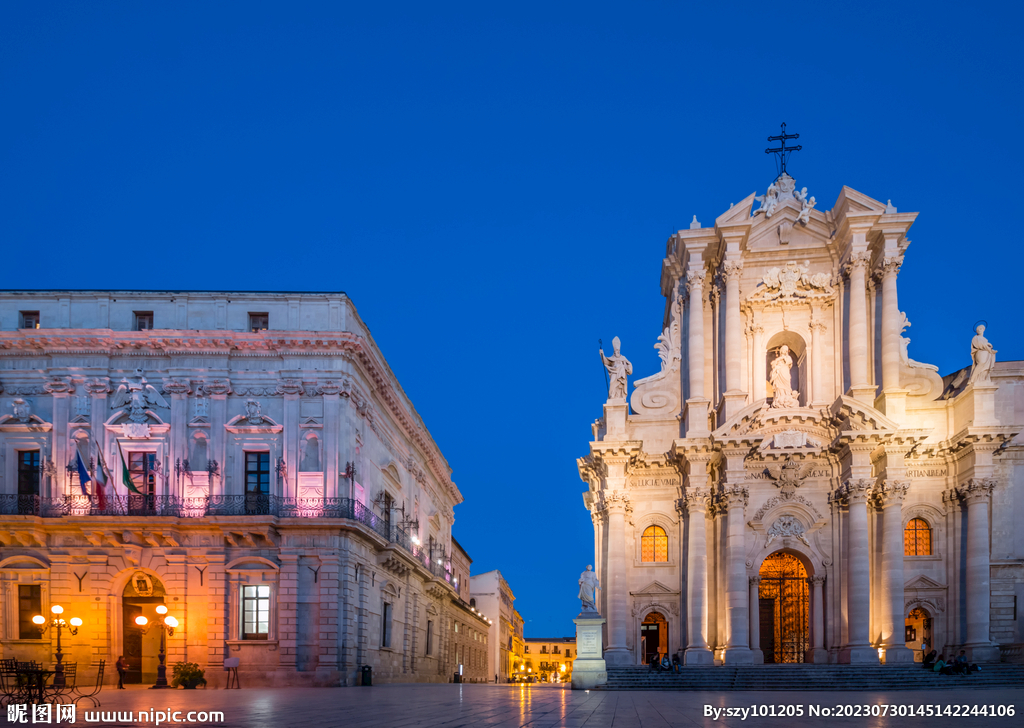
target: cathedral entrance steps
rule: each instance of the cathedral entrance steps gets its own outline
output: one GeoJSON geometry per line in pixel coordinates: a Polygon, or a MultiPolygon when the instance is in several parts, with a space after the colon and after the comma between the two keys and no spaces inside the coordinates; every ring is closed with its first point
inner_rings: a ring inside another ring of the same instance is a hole
{"type": "Polygon", "coordinates": [[[608,683],[600,688],[608,690],[677,690],[681,691],[828,690],[909,690],[963,688],[992,688],[1021,687],[1024,683],[1024,666],[1003,664],[982,665],[982,671],[965,676],[946,676],[927,671],[916,665],[878,665],[862,666],[793,664],[789,665],[729,666],[715,667],[695,666],[683,667],[679,673],[660,673],[641,666],[608,666],[608,683]]]}

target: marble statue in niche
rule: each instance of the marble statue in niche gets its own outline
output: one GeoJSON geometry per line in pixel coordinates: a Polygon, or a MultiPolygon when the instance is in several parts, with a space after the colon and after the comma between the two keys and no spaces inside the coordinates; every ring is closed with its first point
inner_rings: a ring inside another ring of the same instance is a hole
{"type": "Polygon", "coordinates": [[[774,394],[771,408],[775,409],[786,408],[794,408],[799,406],[798,392],[791,388],[791,371],[793,362],[788,345],[783,344],[780,348],[776,358],[772,361],[770,379],[774,394]]]}
{"type": "Polygon", "coordinates": [[[625,357],[620,354],[620,340],[617,336],[613,338],[613,357],[607,357],[602,349],[600,349],[601,360],[608,372],[610,380],[609,389],[609,401],[625,400],[627,395],[627,376],[632,374],[632,365],[625,357]]]}
{"type": "Polygon", "coordinates": [[[974,384],[991,384],[991,371],[994,365],[996,351],[984,335],[986,325],[978,325],[975,330],[976,334],[973,338],[971,343],[973,367],[971,371],[969,383],[974,384]]]}

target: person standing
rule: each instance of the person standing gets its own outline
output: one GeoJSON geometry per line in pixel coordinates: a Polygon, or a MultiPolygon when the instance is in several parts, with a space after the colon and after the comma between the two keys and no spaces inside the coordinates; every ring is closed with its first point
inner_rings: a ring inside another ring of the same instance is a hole
{"type": "Polygon", "coordinates": [[[118,689],[125,689],[123,682],[126,672],[128,668],[128,664],[123,655],[121,655],[115,664],[119,677],[118,689]]]}

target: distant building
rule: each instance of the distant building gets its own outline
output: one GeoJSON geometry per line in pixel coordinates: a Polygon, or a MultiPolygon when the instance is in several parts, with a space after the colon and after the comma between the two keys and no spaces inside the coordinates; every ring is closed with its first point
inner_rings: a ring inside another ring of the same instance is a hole
{"type": "Polygon", "coordinates": [[[572,674],[572,665],[576,655],[576,637],[565,637],[563,638],[525,638],[525,671],[522,664],[516,666],[519,674],[525,673],[537,676],[539,680],[546,682],[569,682],[572,674]]]}
{"type": "Polygon", "coordinates": [[[524,621],[518,610],[513,609],[512,650],[509,657],[510,664],[509,675],[515,675],[518,670],[518,666],[523,663],[525,654],[524,629],[524,621]]]}
{"type": "Polygon", "coordinates": [[[491,623],[488,643],[490,676],[492,680],[497,676],[498,681],[503,683],[508,681],[511,673],[511,657],[513,653],[513,627],[514,596],[509,586],[498,570],[493,570],[488,572],[471,577],[471,604],[485,615],[491,623]]]}
{"type": "Polygon", "coordinates": [[[129,660],[128,682],[151,683],[155,677],[160,630],[137,630],[136,617],[157,621],[156,606],[162,601],[179,624],[167,644],[167,664],[185,660],[200,663],[212,688],[224,682],[223,660],[238,657],[243,685],[354,685],[367,664],[376,682],[450,682],[461,664],[471,679],[486,679],[489,624],[468,605],[469,559],[451,538],[455,506],[463,501],[446,461],[347,296],[342,293],[72,291],[0,292],[0,657],[51,663],[56,640],[54,629],[40,635],[31,618],[60,604],[65,618],[85,621],[76,636],[63,635],[65,662],[76,663],[83,683],[104,659],[108,674],[120,654],[129,660]],[[101,460],[107,464],[107,487],[100,490],[101,460]],[[79,453],[89,480],[83,486],[77,466],[79,453]]]}

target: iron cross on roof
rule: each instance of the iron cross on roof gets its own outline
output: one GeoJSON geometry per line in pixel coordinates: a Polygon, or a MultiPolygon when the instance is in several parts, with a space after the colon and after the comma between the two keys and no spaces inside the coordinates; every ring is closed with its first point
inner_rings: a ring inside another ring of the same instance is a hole
{"type": "Polygon", "coordinates": [[[786,139],[799,139],[799,134],[786,134],[786,123],[781,123],[781,135],[769,136],[767,141],[781,141],[781,145],[776,148],[769,148],[765,150],[765,154],[772,153],[777,154],[780,161],[780,170],[779,177],[786,173],[786,160],[787,154],[793,151],[798,151],[802,149],[801,145],[786,147],[786,139]]]}

